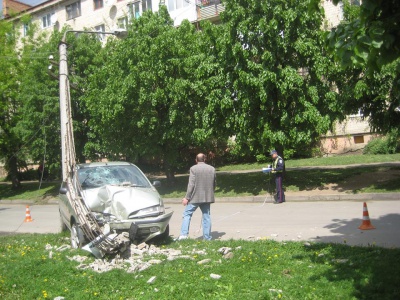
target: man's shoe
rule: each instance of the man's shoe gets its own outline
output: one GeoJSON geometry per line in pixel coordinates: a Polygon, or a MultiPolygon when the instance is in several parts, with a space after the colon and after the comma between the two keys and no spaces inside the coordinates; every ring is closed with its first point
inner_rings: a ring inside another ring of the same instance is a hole
{"type": "Polygon", "coordinates": [[[272,204],[281,204],[283,202],[278,202],[276,201],[272,204]]]}
{"type": "Polygon", "coordinates": [[[183,240],[188,239],[188,236],[184,236],[183,235],[179,236],[179,237],[175,239],[175,241],[179,241],[183,240]]]}

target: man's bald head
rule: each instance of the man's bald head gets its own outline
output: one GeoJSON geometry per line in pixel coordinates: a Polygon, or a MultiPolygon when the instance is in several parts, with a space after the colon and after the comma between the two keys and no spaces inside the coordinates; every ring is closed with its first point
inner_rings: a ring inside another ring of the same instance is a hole
{"type": "Polygon", "coordinates": [[[199,153],[196,157],[196,161],[199,162],[205,162],[206,160],[206,155],[202,153],[199,153]]]}

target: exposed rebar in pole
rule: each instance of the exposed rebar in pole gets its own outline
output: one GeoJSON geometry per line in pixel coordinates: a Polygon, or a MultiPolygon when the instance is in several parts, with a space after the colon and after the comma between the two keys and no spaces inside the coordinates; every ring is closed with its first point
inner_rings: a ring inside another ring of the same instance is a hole
{"type": "Polygon", "coordinates": [[[107,239],[107,235],[103,233],[98,223],[92,214],[89,208],[81,198],[81,189],[79,181],[75,176],[74,180],[72,176],[76,163],[76,157],[73,132],[71,105],[69,77],[68,70],[66,35],[70,32],[98,34],[112,34],[120,37],[126,35],[126,30],[118,29],[112,32],[82,31],[69,30],[65,31],[62,39],[59,45],[59,86],[61,135],[62,169],[62,179],[66,187],[65,195],[73,208],[78,219],[76,221],[79,225],[88,239],[92,241],[87,249],[92,253],[100,257],[107,253],[113,252],[118,249],[119,245],[116,241],[107,239]]]}

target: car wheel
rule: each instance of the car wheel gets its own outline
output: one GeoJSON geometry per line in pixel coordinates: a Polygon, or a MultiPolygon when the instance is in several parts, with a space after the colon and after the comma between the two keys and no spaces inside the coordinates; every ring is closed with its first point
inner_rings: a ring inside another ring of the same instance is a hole
{"type": "Polygon", "coordinates": [[[61,232],[64,232],[68,230],[68,228],[66,224],[64,223],[61,213],[61,211],[59,211],[60,217],[60,224],[61,232]]]}
{"type": "Polygon", "coordinates": [[[79,225],[75,223],[75,224],[72,225],[71,230],[71,247],[75,249],[80,248],[82,247],[85,241],[84,233],[83,232],[79,225]]]}

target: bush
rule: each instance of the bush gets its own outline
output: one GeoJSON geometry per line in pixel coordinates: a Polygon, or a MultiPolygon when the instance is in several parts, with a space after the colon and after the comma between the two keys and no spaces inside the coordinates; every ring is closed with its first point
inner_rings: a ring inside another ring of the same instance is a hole
{"type": "Polygon", "coordinates": [[[363,154],[393,154],[398,152],[399,148],[399,133],[397,129],[393,129],[388,135],[384,137],[380,137],[372,139],[366,146],[363,151],[363,154]]]}

